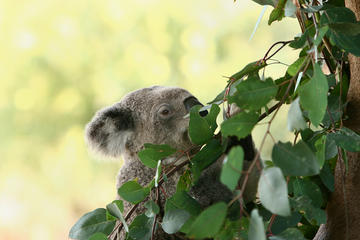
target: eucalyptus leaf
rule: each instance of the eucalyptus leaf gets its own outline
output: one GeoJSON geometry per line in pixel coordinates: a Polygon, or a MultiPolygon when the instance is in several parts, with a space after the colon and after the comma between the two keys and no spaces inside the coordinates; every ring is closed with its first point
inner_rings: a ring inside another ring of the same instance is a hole
{"type": "Polygon", "coordinates": [[[334,133],[330,133],[328,136],[329,139],[335,141],[336,145],[341,147],[346,150],[352,152],[359,152],[360,150],[360,135],[359,135],[353,131],[347,128],[343,127],[338,131],[334,133]]]}
{"type": "Polygon", "coordinates": [[[259,214],[258,210],[257,209],[253,209],[251,213],[250,224],[249,230],[248,237],[249,240],[266,240],[264,224],[262,218],[259,214]]]}
{"type": "Polygon", "coordinates": [[[311,200],[311,204],[315,207],[321,208],[320,207],[322,206],[323,200],[321,191],[318,185],[310,180],[306,178],[300,179],[302,178],[297,178],[291,183],[293,183],[294,195],[295,197],[302,196],[306,196],[311,200]]]}
{"type": "Polygon", "coordinates": [[[199,203],[194,199],[186,192],[184,191],[180,191],[182,192],[177,192],[171,197],[166,200],[165,208],[165,212],[170,210],[173,209],[181,209],[186,210],[189,214],[193,216],[197,216],[201,211],[201,207],[199,203]]]}
{"type": "Polygon", "coordinates": [[[120,186],[120,187],[118,190],[118,194],[125,200],[134,204],[136,204],[142,201],[147,197],[148,193],[140,184],[135,181],[129,181],[120,186]]]}
{"type": "Polygon", "coordinates": [[[233,96],[229,96],[229,103],[236,103],[237,106],[244,110],[245,109],[254,111],[258,110],[263,107],[272,99],[276,96],[277,91],[277,87],[271,78],[267,78],[264,82],[257,77],[249,77],[248,79],[238,84],[236,88],[237,90],[233,96]]]}
{"type": "Polygon", "coordinates": [[[220,111],[220,107],[218,105],[214,104],[212,104],[210,110],[210,112],[204,117],[205,119],[208,123],[213,133],[214,133],[217,127],[217,125],[216,120],[218,115],[220,111]]]}
{"type": "Polygon", "coordinates": [[[326,135],[324,135],[320,137],[320,138],[315,141],[316,155],[319,165],[320,168],[322,168],[324,164],[325,160],[326,146],[326,135]]]}
{"type": "Polygon", "coordinates": [[[205,118],[201,117],[199,113],[199,109],[202,107],[198,105],[193,107],[192,107],[190,111],[189,134],[191,141],[195,144],[203,144],[210,140],[213,135],[213,131],[210,124],[208,122],[205,118]]]}
{"type": "Polygon", "coordinates": [[[144,206],[147,210],[145,211],[145,215],[149,218],[156,217],[154,216],[160,212],[160,208],[159,207],[154,201],[150,200],[148,201],[144,204],[144,206]]]}
{"type": "Polygon", "coordinates": [[[258,71],[268,65],[263,61],[254,61],[256,62],[252,62],[245,66],[243,69],[236,73],[231,76],[230,79],[232,79],[234,81],[238,80],[250,74],[257,73],[258,71]]]}
{"type": "Polygon", "coordinates": [[[296,7],[292,0],[287,0],[285,5],[284,12],[285,17],[296,17],[295,15],[297,7],[296,9],[296,7]]]}
{"type": "Polygon", "coordinates": [[[238,183],[239,178],[240,178],[243,166],[244,154],[242,147],[238,146],[236,146],[231,149],[229,153],[224,160],[222,170],[221,169],[220,181],[225,185],[232,191],[234,190],[238,183]]]}
{"type": "Polygon", "coordinates": [[[310,176],[318,174],[320,170],[318,162],[314,152],[308,147],[306,143],[301,140],[297,144],[293,146],[290,142],[284,143],[280,142],[274,145],[272,153],[272,158],[275,165],[281,168],[282,172],[287,176],[310,176]]]}
{"type": "Polygon", "coordinates": [[[332,192],[334,191],[334,183],[335,181],[333,172],[332,172],[329,164],[327,163],[325,163],[319,175],[324,185],[332,192]]]}
{"type": "Polygon", "coordinates": [[[223,151],[220,141],[216,139],[211,139],[191,160],[192,163],[191,170],[193,174],[194,181],[197,181],[200,176],[202,170],[209,166],[210,165],[220,157],[223,151]]]}
{"type": "Polygon", "coordinates": [[[269,167],[271,168],[264,169],[260,178],[258,188],[261,204],[267,209],[273,213],[278,215],[285,216],[290,216],[290,206],[288,198],[288,190],[286,182],[280,168],[276,167],[269,167]]]}
{"type": "Polygon", "coordinates": [[[302,107],[308,112],[309,118],[314,126],[318,126],[323,118],[325,114],[327,105],[327,99],[328,87],[327,80],[320,67],[316,62],[314,65],[314,74],[310,81],[304,85],[299,87],[300,102],[302,107]]]}
{"type": "Polygon", "coordinates": [[[284,11],[285,5],[287,0],[279,0],[277,5],[272,11],[270,14],[269,20],[268,21],[268,25],[271,25],[271,23],[277,20],[278,21],[280,21],[284,16],[284,11]]]}
{"type": "Polygon", "coordinates": [[[110,234],[115,225],[116,221],[114,220],[107,220],[106,215],[106,210],[103,208],[99,208],[91,212],[87,213],[80,218],[71,229],[69,233],[69,238],[82,240],[86,240],[88,239],[94,234],[98,232],[103,233],[107,235],[110,234]]]}
{"type": "Polygon", "coordinates": [[[106,206],[106,207],[110,214],[114,216],[121,221],[123,225],[126,232],[130,231],[129,230],[126,222],[123,216],[122,212],[124,207],[123,206],[123,202],[118,200],[116,200],[114,201],[106,206]]]}
{"type": "Polygon", "coordinates": [[[288,67],[287,72],[290,76],[294,76],[298,73],[306,58],[306,56],[304,56],[297,59],[297,60],[288,67]]]}
{"type": "Polygon", "coordinates": [[[295,228],[289,228],[287,229],[278,235],[269,237],[270,240],[306,240],[306,239],[303,234],[299,229],[295,228]]]}
{"type": "Polygon", "coordinates": [[[165,212],[176,209],[179,209],[184,210],[190,214],[191,216],[184,224],[181,228],[180,231],[186,233],[188,233],[190,229],[192,224],[200,213],[201,211],[201,207],[199,203],[184,191],[180,192],[177,192],[171,197],[166,200],[165,208],[165,212]]]}
{"type": "Polygon", "coordinates": [[[147,217],[143,214],[139,215],[133,220],[133,221],[129,227],[129,236],[134,240],[150,240],[152,232],[152,227],[154,222],[154,218],[149,218],[147,217]]]}
{"type": "Polygon", "coordinates": [[[174,149],[168,145],[162,144],[164,145],[158,145],[147,143],[144,144],[145,149],[140,151],[138,155],[143,164],[151,168],[156,168],[158,161],[162,159],[175,153],[177,149],[174,149]]]}
{"type": "Polygon", "coordinates": [[[298,131],[307,128],[306,122],[303,116],[300,106],[299,101],[301,99],[297,98],[291,104],[288,113],[287,124],[289,132],[290,131],[298,131]]]}
{"type": "Polygon", "coordinates": [[[275,7],[277,4],[278,0],[252,0],[252,1],[257,3],[261,5],[269,5],[275,7]]]}
{"type": "Polygon", "coordinates": [[[93,234],[89,239],[90,240],[108,240],[108,238],[106,234],[98,232],[98,233],[93,234]]]}
{"type": "Polygon", "coordinates": [[[299,211],[303,212],[306,219],[311,223],[315,225],[319,225],[325,223],[326,221],[326,214],[324,210],[320,208],[315,207],[311,204],[311,200],[306,196],[302,196],[295,198],[292,202],[292,206],[298,211],[299,211]]]}
{"type": "Polygon", "coordinates": [[[164,231],[169,234],[173,234],[179,231],[186,221],[190,218],[190,214],[186,211],[182,209],[171,209],[168,211],[166,211],[161,225],[164,231]]]}
{"type": "Polygon", "coordinates": [[[259,116],[255,113],[251,113],[241,112],[229,119],[228,119],[221,124],[221,130],[222,134],[224,137],[231,136],[236,136],[240,139],[245,137],[250,134],[253,128],[256,124],[259,116]]]}
{"type": "Polygon", "coordinates": [[[296,227],[298,223],[301,220],[302,216],[300,213],[296,212],[292,212],[291,214],[292,215],[287,217],[277,216],[275,219],[271,227],[271,230],[273,234],[278,234],[282,232],[286,229],[290,227],[296,227]]]}
{"type": "Polygon", "coordinates": [[[349,52],[357,56],[360,56],[360,45],[358,44],[360,41],[359,27],[359,23],[357,22],[355,14],[349,9],[344,7],[337,7],[333,8],[326,9],[325,13],[321,15],[320,24],[324,26],[328,24],[330,31],[330,40],[336,44],[336,45],[344,50],[349,52]]]}
{"type": "Polygon", "coordinates": [[[213,205],[212,205],[206,209],[196,218],[191,227],[190,230],[187,235],[192,238],[210,238],[215,236],[219,231],[225,219],[227,211],[227,205],[223,202],[219,202],[213,205]]]}

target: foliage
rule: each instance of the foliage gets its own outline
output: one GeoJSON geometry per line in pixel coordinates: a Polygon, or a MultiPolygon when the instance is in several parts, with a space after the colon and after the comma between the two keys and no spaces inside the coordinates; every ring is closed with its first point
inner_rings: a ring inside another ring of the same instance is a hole
{"type": "MultiPolygon", "coordinates": [[[[203,146],[196,155],[185,163],[190,163],[191,174],[186,170],[178,186],[178,191],[172,196],[168,196],[165,206],[158,206],[146,198],[152,190],[160,191],[152,182],[144,187],[133,181],[123,184],[119,189],[119,194],[124,200],[136,205],[145,200],[147,212],[136,217],[129,227],[127,239],[150,239],[154,236],[156,227],[162,227],[164,231],[170,234],[181,233],[192,239],[214,238],[219,240],[232,239],[305,239],[313,236],[318,226],[326,221],[325,208],[329,191],[333,191],[333,175],[334,161],[345,161],[343,151],[359,151],[360,136],[349,129],[343,127],[345,100],[348,83],[347,56],[350,53],[360,57],[359,32],[360,24],[350,10],[341,6],[333,6],[327,3],[323,5],[310,5],[305,1],[300,1],[301,7],[296,8],[298,20],[302,29],[303,34],[291,41],[275,43],[260,60],[250,63],[237,73],[230,77],[224,90],[209,105],[210,113],[203,118],[199,113],[202,109],[198,106],[191,109],[189,135],[194,143],[203,146]],[[257,153],[247,171],[243,171],[244,150],[238,145],[226,153],[228,136],[243,138],[252,132],[253,127],[267,116],[265,123],[268,127],[264,134],[259,150],[263,148],[264,141],[268,138],[276,142],[270,130],[279,110],[284,104],[297,104],[295,119],[291,120],[291,129],[295,129],[293,142],[279,142],[274,145],[272,153],[272,161],[267,161],[264,170],[257,165],[259,157],[257,153]],[[188,193],[190,186],[196,182],[202,171],[219,158],[221,154],[226,154],[220,179],[233,193],[233,199],[228,202],[217,202],[204,209],[188,193]],[[269,63],[274,55],[289,43],[290,48],[301,49],[299,57],[287,70],[282,78],[274,80],[265,76],[265,69],[271,67],[269,63]],[[238,183],[242,174],[248,175],[255,167],[262,171],[258,187],[259,201],[245,205],[241,198],[248,179],[238,183]],[[220,132],[216,134],[217,118],[220,104],[224,104],[223,121],[219,127],[220,132]],[[242,111],[233,117],[229,114],[231,102],[239,106],[242,111]],[[270,55],[270,51],[280,43],[279,48],[270,55]],[[233,214],[235,208],[241,214],[233,214]]],[[[121,210],[122,203],[117,202],[107,207],[85,214],[74,226],[70,232],[70,238],[82,239],[98,232],[109,234],[109,224],[113,224],[114,218],[124,222],[121,210]],[[101,228],[91,227],[97,223],[101,228]],[[106,216],[111,216],[108,221],[106,216]]],[[[175,152],[167,146],[149,145],[139,155],[145,165],[155,167],[158,160],[170,155],[175,152]]],[[[269,24],[276,20],[283,20],[287,8],[292,7],[290,2],[279,0],[269,18],[269,24]]],[[[176,170],[180,170],[184,165],[160,173],[159,185],[176,170]]],[[[255,1],[264,4],[272,4],[272,1],[255,1]]]]}

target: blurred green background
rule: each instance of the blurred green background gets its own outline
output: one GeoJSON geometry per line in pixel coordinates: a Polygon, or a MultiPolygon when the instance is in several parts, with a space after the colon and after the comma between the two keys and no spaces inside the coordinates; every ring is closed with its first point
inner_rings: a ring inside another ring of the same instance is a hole
{"type": "MultiPolygon", "coordinates": [[[[96,110],[117,101],[127,92],[151,85],[175,85],[188,89],[204,103],[209,101],[224,88],[227,79],[222,76],[229,76],[239,70],[248,62],[260,59],[275,41],[292,39],[300,30],[292,18],[268,27],[266,22],[270,12],[269,8],[253,40],[248,41],[262,8],[248,0],[239,0],[235,3],[231,0],[185,0],[181,1],[147,0],[122,1],[118,0],[85,0],[19,1],[2,0],[0,4],[0,159],[0,239],[66,239],[69,229],[81,215],[98,207],[103,207],[115,198],[115,177],[122,161],[100,161],[88,153],[83,138],[84,126],[96,110]]],[[[275,57],[288,64],[295,59],[297,53],[287,48],[275,57]]],[[[290,134],[281,122],[273,127],[278,140],[289,138],[290,134]]],[[[282,75],[287,66],[273,65],[266,69],[266,74],[275,77],[282,75]]],[[[269,159],[271,140],[263,152],[263,158],[269,159]]],[[[254,139],[258,143],[263,133],[261,124],[254,139]]],[[[286,110],[280,114],[286,120],[286,110]]]]}

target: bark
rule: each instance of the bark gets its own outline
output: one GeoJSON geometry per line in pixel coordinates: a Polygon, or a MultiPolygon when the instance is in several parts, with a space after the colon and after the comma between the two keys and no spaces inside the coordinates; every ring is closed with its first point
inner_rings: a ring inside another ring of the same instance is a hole
{"type": "MultiPolygon", "coordinates": [[[[348,166],[348,171],[345,171],[345,166],[344,161],[339,157],[335,171],[335,189],[330,198],[327,207],[327,224],[321,226],[318,233],[314,239],[319,240],[337,240],[342,239],[347,240],[360,239],[360,153],[347,152],[348,166]]],[[[350,118],[344,122],[345,126],[359,133],[360,133],[360,58],[350,54],[349,58],[350,70],[350,86],[347,99],[348,101],[347,114],[350,118]]],[[[356,15],[358,20],[360,19],[360,0],[345,0],[346,7],[350,8],[356,15]]]]}

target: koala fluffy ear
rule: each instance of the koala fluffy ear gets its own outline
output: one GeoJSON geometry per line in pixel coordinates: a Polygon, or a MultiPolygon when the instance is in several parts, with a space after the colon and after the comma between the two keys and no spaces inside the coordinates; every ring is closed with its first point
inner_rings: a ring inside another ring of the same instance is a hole
{"type": "Polygon", "coordinates": [[[135,125],[131,109],[123,108],[117,104],[110,107],[105,108],[97,112],[91,121],[86,125],[85,135],[86,141],[91,148],[96,151],[104,155],[114,157],[118,157],[124,151],[126,143],[133,133],[135,125]]]}

